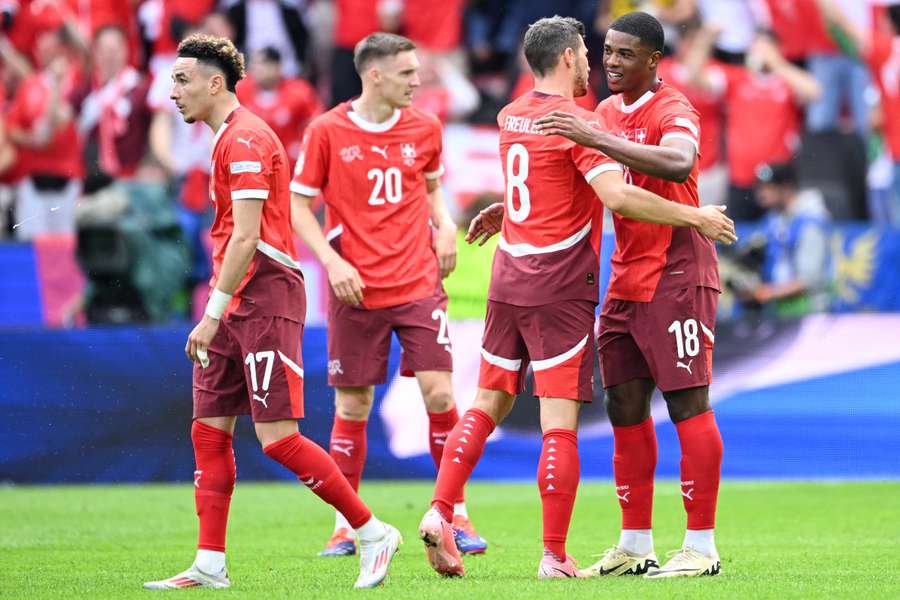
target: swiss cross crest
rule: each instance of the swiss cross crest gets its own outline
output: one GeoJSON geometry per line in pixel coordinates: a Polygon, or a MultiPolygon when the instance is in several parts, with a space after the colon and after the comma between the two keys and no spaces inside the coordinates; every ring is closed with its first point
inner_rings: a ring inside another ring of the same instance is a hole
{"type": "Polygon", "coordinates": [[[357,159],[362,160],[363,156],[360,148],[357,144],[352,146],[345,147],[340,150],[340,155],[343,161],[348,163],[353,161],[357,159]]]}
{"type": "Polygon", "coordinates": [[[625,138],[640,144],[645,144],[647,137],[647,128],[638,128],[625,133],[625,138]]]}
{"type": "Polygon", "coordinates": [[[411,167],[414,163],[417,155],[414,143],[409,142],[401,144],[401,156],[404,160],[404,164],[411,167]]]}

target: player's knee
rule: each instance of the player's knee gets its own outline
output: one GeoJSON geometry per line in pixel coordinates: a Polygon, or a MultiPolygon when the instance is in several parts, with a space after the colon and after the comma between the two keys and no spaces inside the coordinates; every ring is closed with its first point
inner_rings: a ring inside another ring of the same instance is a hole
{"type": "Polygon", "coordinates": [[[701,414],[710,410],[707,385],[701,387],[664,393],[670,418],[673,422],[677,423],[701,414]]]}
{"type": "Polygon", "coordinates": [[[428,391],[427,393],[423,393],[423,397],[426,407],[427,412],[432,413],[443,413],[448,411],[455,406],[451,389],[437,388],[428,391]]]}
{"type": "Polygon", "coordinates": [[[342,419],[355,421],[364,420],[368,418],[374,399],[374,390],[370,387],[365,388],[340,388],[336,390],[335,401],[336,414],[342,419]]]}
{"type": "Polygon", "coordinates": [[[502,391],[479,388],[474,402],[472,408],[480,410],[489,415],[496,425],[502,422],[511,410],[515,401],[515,397],[502,391]]]}

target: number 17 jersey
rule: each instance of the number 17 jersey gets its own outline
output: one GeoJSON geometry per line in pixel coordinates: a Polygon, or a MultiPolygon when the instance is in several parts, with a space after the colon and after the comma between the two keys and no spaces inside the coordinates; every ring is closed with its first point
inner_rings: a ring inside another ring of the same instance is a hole
{"type": "Polygon", "coordinates": [[[489,295],[490,300],[520,306],[538,306],[565,300],[588,300],[597,304],[599,292],[599,256],[602,233],[602,205],[589,182],[603,172],[623,170],[619,164],[599,151],[581,146],[561,136],[541,134],[534,126],[535,120],[555,110],[577,114],[595,126],[602,126],[596,114],[581,108],[568,98],[531,91],[504,107],[497,116],[500,129],[500,156],[506,184],[505,201],[506,211],[494,259],[489,295]]]}
{"type": "Polygon", "coordinates": [[[365,285],[363,307],[374,309],[401,305],[434,295],[439,288],[437,261],[433,248],[426,180],[439,178],[443,171],[441,163],[442,140],[441,127],[436,117],[413,108],[397,109],[391,118],[381,123],[369,123],[354,111],[351,102],[344,102],[317,118],[306,130],[290,190],[306,196],[324,195],[326,211],[326,237],[339,254],[358,270],[365,285]]]}

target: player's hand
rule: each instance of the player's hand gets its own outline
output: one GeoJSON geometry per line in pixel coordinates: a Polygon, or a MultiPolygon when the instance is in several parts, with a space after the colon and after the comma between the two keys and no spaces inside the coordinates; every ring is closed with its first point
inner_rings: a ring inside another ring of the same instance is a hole
{"type": "Polygon", "coordinates": [[[505,210],[504,203],[495,203],[480,211],[478,215],[471,222],[465,239],[467,243],[471,244],[479,240],[478,246],[483,246],[490,238],[501,230],[505,210]]]}
{"type": "Polygon", "coordinates": [[[210,345],[218,330],[221,320],[215,319],[205,314],[201,320],[190,333],[185,348],[185,352],[188,358],[194,362],[201,363],[198,353],[201,349],[205,351],[210,345]]]}
{"type": "Polygon", "coordinates": [[[726,206],[722,205],[712,205],[699,208],[700,219],[698,224],[695,228],[703,235],[712,240],[721,242],[729,245],[737,241],[737,237],[733,220],[725,215],[726,206]]]}
{"type": "Polygon", "coordinates": [[[544,135],[561,135],[582,146],[594,146],[598,132],[588,122],[576,115],[560,111],[555,111],[538,119],[535,123],[538,130],[544,135]]]}
{"type": "Polygon", "coordinates": [[[445,278],[455,269],[457,253],[457,227],[451,223],[440,226],[437,231],[434,240],[434,246],[438,261],[439,269],[441,279],[445,278]]]}
{"type": "Polygon", "coordinates": [[[328,276],[330,284],[337,298],[342,302],[349,305],[356,306],[360,305],[363,300],[363,290],[365,286],[356,268],[339,256],[334,256],[336,257],[325,266],[328,276]]]}

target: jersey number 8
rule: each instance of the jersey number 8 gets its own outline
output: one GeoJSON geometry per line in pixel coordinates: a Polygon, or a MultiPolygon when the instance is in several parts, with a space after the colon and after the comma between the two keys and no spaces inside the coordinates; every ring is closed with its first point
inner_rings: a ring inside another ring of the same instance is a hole
{"type": "Polygon", "coordinates": [[[525,182],[529,172],[529,156],[525,147],[521,144],[515,143],[508,149],[506,160],[506,185],[507,213],[512,222],[521,223],[529,216],[531,207],[530,192],[525,182]],[[514,204],[514,192],[518,192],[518,210],[514,204]],[[516,170],[516,162],[518,162],[518,167],[516,170]]]}
{"type": "Polygon", "coordinates": [[[383,205],[386,201],[395,204],[400,202],[402,193],[402,178],[401,171],[396,167],[391,167],[384,170],[375,168],[369,170],[367,174],[368,180],[375,180],[368,202],[369,205],[383,205]],[[380,197],[383,189],[385,197],[380,197]]]}

